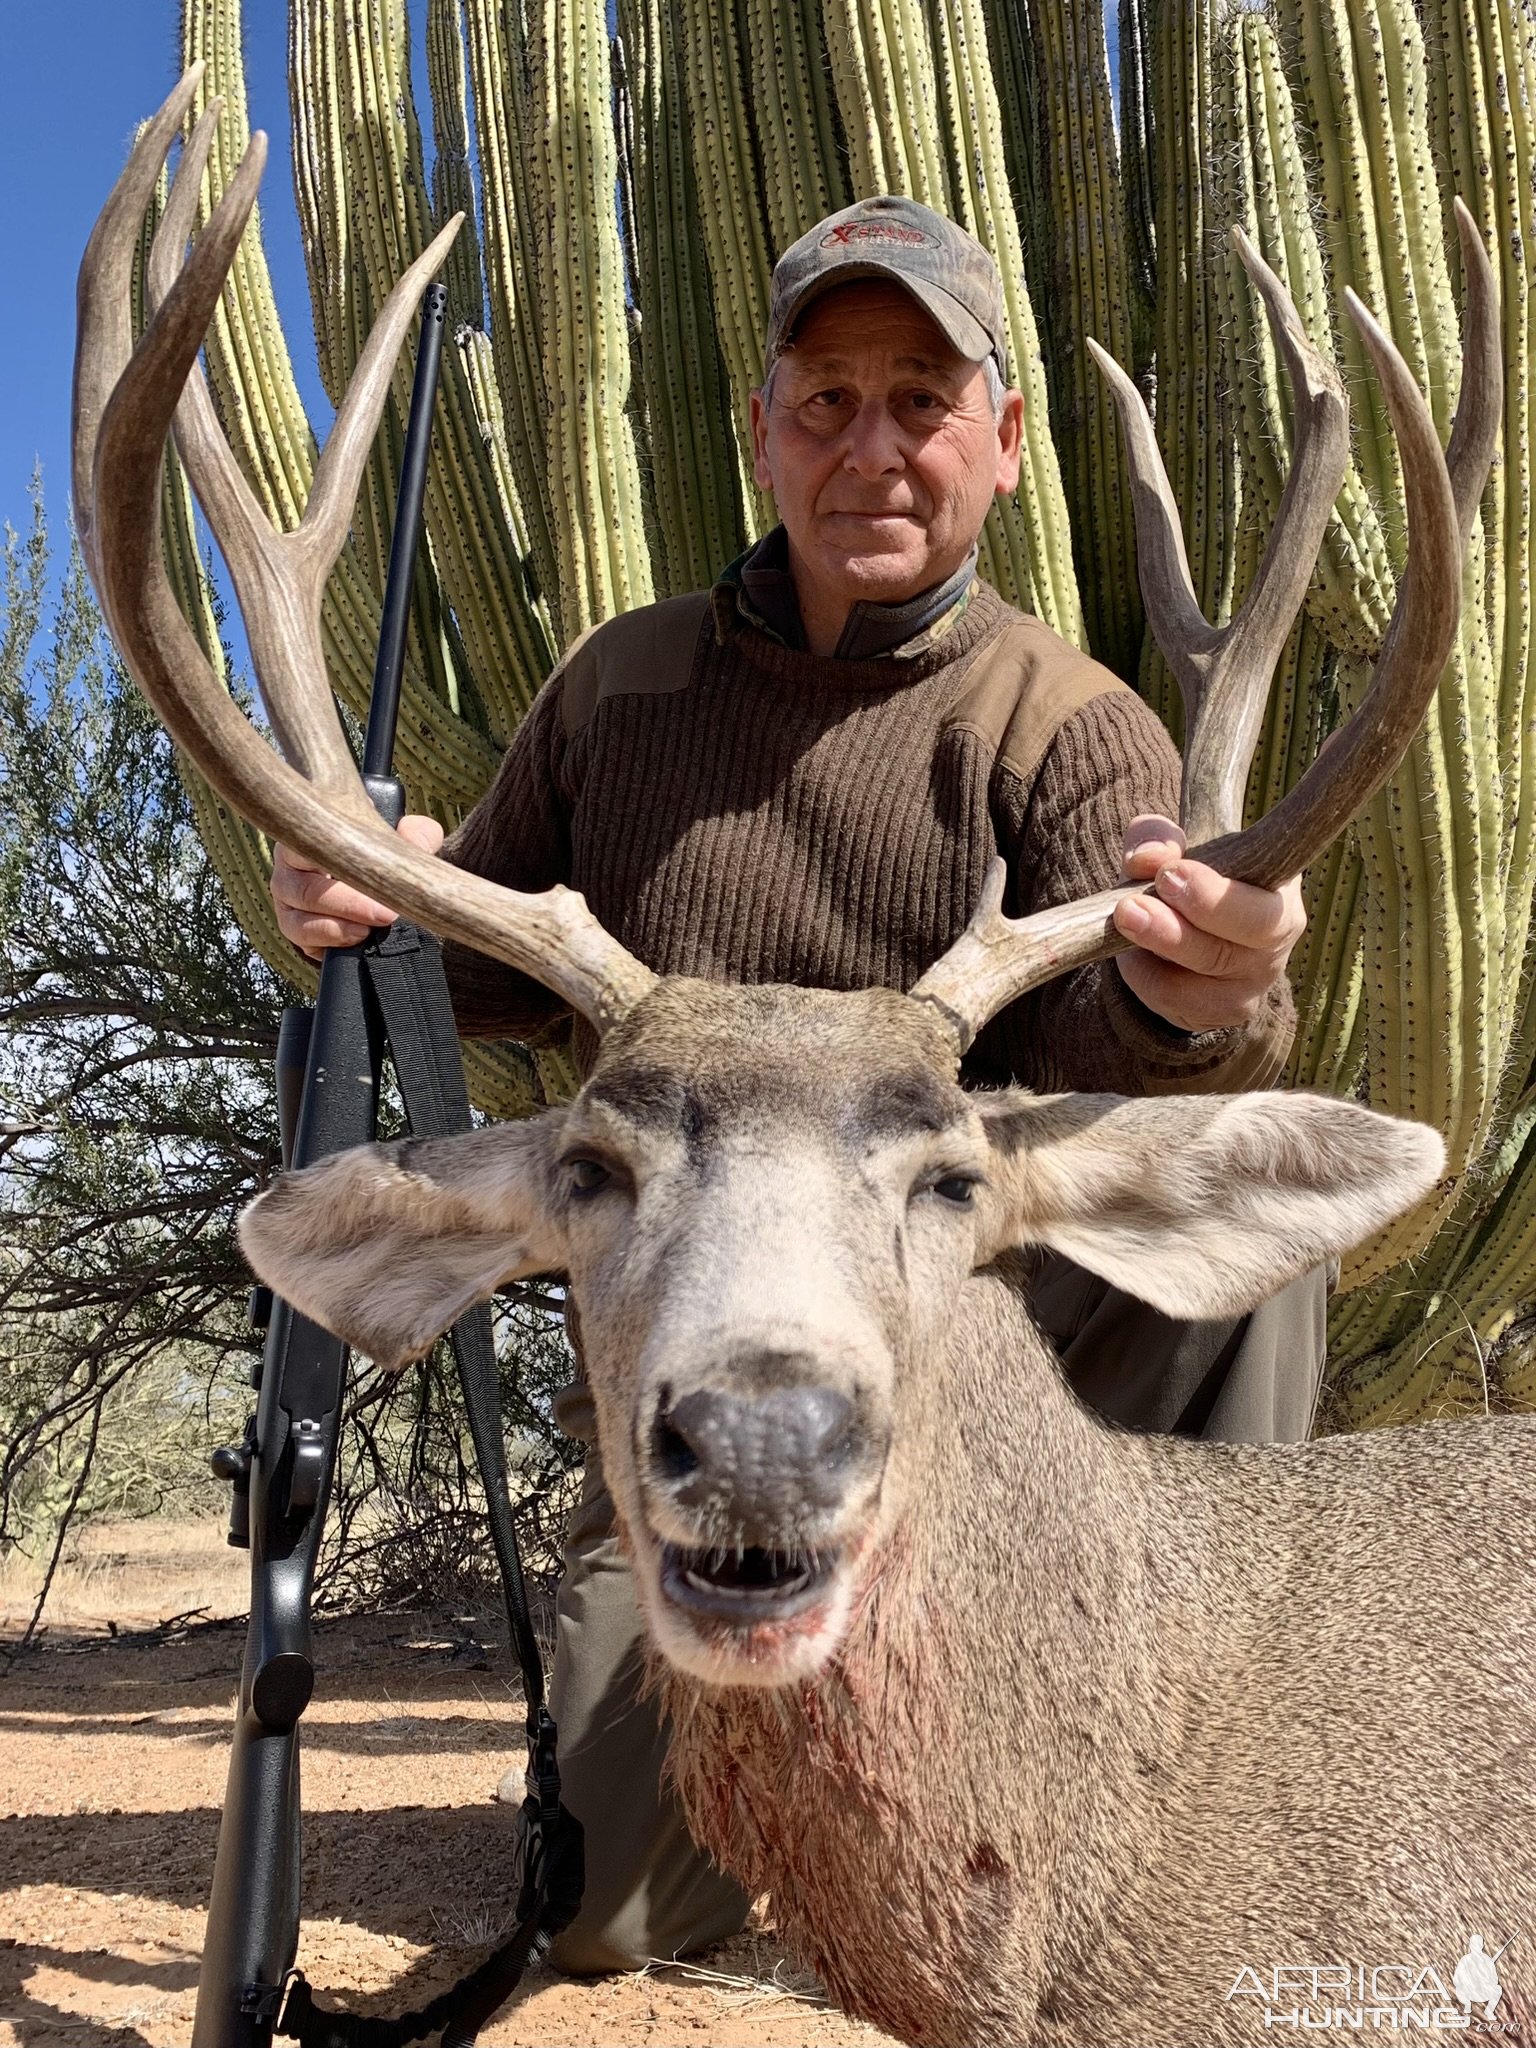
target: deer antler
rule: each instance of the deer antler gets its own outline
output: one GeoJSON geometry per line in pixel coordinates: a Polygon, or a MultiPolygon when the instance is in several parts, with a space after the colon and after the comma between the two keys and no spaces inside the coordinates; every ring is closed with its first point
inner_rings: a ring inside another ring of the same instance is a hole
{"type": "MultiPolygon", "coordinates": [[[[1310,344],[1284,287],[1238,230],[1233,241],[1264,302],[1295,396],[1295,447],[1280,510],[1248,598],[1225,629],[1211,628],[1195,602],[1177,511],[1145,407],[1132,381],[1094,342],[1090,347],[1116,398],[1129,451],[1141,583],[1154,636],[1181,685],[1187,729],[1181,811],[1193,855],[1228,876],[1271,888],[1302,871],[1384,784],[1417,732],[1451,652],[1460,612],[1463,552],[1494,452],[1503,402],[1494,273],[1471,215],[1458,199],[1455,209],[1467,286],[1463,382],[1450,446],[1443,453],[1427,406],[1391,339],[1350,290],[1344,296],[1382,385],[1400,451],[1409,529],[1408,558],[1368,692],[1356,713],[1274,810],[1240,831],[1242,798],[1273,668],[1306,590],[1348,459],[1347,411],[1336,370],[1310,344]]],[[[970,926],[910,991],[943,1011],[965,1050],[988,1019],[1035,986],[1131,945],[1109,921],[1117,904],[1143,885],[1126,885],[1019,919],[1002,916],[1005,865],[997,860],[970,926]]]]}
{"type": "Polygon", "coordinates": [[[315,473],[303,521],[293,533],[276,533],[259,508],[220,433],[197,357],[260,183],[267,141],[259,131],[184,264],[179,263],[218,109],[210,105],[186,146],[150,258],[149,287],[155,310],[136,348],[131,342],[130,287],[136,241],[160,168],[196,91],[202,65],[188,71],[143,133],[92,231],[78,277],[72,483],[82,549],[109,628],[126,665],[177,742],[217,792],[259,828],[432,928],[537,977],[604,1032],[648,991],[656,977],[603,929],[578,893],[559,886],[532,896],[504,888],[412,849],[379,819],[356,771],[326,678],[319,619],[324,582],[345,540],[361,475],[403,336],[461,221],[456,215],[398,281],[380,312],[315,473]],[[164,443],[174,417],[179,450],[235,582],[263,698],[286,760],[267,746],[219,683],[176,605],[159,552],[159,492],[164,443]]]}

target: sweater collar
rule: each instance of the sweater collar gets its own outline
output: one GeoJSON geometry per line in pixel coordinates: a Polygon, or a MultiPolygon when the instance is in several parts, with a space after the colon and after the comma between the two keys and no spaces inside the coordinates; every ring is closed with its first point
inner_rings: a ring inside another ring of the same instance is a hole
{"type": "MultiPolygon", "coordinates": [[[[976,586],[977,548],[947,580],[899,604],[856,603],[851,609],[831,659],[839,661],[908,660],[923,654],[959,620],[976,586]]],[[[793,650],[805,652],[803,624],[789,561],[787,531],[779,524],[723,571],[715,587],[717,621],[728,604],[746,624],[793,650]]]]}
{"type": "Polygon", "coordinates": [[[711,593],[715,643],[722,649],[730,647],[755,670],[794,691],[809,690],[818,693],[887,693],[918,685],[952,670],[993,637],[1012,617],[1009,606],[979,577],[973,582],[966,603],[950,608],[937,634],[931,629],[919,637],[920,644],[907,643],[896,658],[889,655],[858,659],[818,656],[789,646],[745,617],[735,587],[717,582],[711,593]]]}

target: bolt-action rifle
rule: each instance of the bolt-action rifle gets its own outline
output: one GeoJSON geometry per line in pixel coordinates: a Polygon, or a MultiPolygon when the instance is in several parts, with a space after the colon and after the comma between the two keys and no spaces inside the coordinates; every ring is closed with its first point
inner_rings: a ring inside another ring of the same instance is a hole
{"type": "MultiPolygon", "coordinates": [[[[295,1965],[301,1912],[299,1724],[314,1687],[310,1600],[337,1452],[348,1357],[346,1346],[261,1287],[252,1294],[252,1319],[267,1332],[262,1360],[252,1376],[258,1400],[241,1445],[214,1452],[213,1469],[232,1484],[230,1542],[250,1550],[250,1615],[194,2024],[193,2048],[269,2048],[275,2031],[307,2048],[389,2048],[444,2028],[444,2048],[466,2048],[528,1964],[573,1917],[581,1892],[581,1828],[560,1804],[554,1725],[544,1705],[542,1675],[511,1524],[489,1307],[469,1312],[452,1334],[525,1690],[530,1750],[519,1924],[510,1941],[452,1990],[403,2020],[364,2020],[318,2008],[295,1965]]],[[[357,945],[325,953],[314,1007],[287,1007],[278,1033],[277,1076],[283,1166],[299,1167],[375,1137],[383,1058],[389,1053],[412,1130],[421,1136],[469,1128],[469,1108],[437,941],[400,920],[357,945]]],[[[363,760],[364,783],[382,817],[398,824],[405,795],[391,769],[446,308],[446,287],[435,283],[426,292],[363,760]]]]}

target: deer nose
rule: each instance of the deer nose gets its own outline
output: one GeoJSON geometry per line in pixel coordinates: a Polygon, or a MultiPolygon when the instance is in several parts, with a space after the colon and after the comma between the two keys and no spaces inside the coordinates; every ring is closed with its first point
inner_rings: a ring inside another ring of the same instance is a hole
{"type": "Polygon", "coordinates": [[[678,1507],[708,1514],[744,1543],[771,1542],[804,1527],[807,1519],[840,1507],[864,1444],[854,1402],[828,1387],[799,1387],[750,1396],[711,1388],[690,1393],[659,1409],[653,1433],[652,1460],[654,1475],[678,1507]]]}

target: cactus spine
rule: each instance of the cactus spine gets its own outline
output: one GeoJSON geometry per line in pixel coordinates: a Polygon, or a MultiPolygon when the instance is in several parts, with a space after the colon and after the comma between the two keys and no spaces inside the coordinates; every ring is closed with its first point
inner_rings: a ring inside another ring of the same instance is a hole
{"type": "MultiPolygon", "coordinates": [[[[1339,295],[1348,282],[1387,320],[1447,431],[1455,407],[1459,283],[1448,201],[1459,190],[1472,205],[1503,276],[1505,440],[1473,537],[1461,638],[1427,730],[1389,790],[1307,879],[1311,927],[1293,962],[1301,1023],[1289,1077],[1433,1120],[1448,1136],[1454,1172],[1438,1196],[1355,1258],[1334,1308],[1332,1340],[1339,1413],[1357,1423],[1536,1395],[1536,737],[1532,685],[1536,0],[1119,0],[1121,120],[1111,121],[1101,0],[745,0],[723,11],[698,0],[619,0],[615,40],[598,0],[424,0],[434,161],[429,181],[410,75],[403,0],[291,0],[294,157],[324,379],[339,390],[381,291],[449,209],[473,213],[448,274],[457,332],[429,501],[400,751],[413,802],[454,820],[473,802],[558,649],[596,617],[706,580],[772,517],[752,478],[745,401],[759,378],[772,261],[823,213],[879,189],[905,191],[952,214],[995,251],[1007,285],[1011,363],[1027,399],[1021,492],[988,521],[981,561],[999,588],[1131,675],[1178,726],[1165,672],[1140,623],[1123,460],[1081,341],[1105,339],[1154,391],[1158,436],[1183,512],[1196,593],[1218,620],[1243,598],[1289,465],[1288,401],[1264,325],[1225,248],[1226,225],[1240,220],[1288,283],[1311,333],[1343,362],[1354,409],[1353,461],[1301,619],[1286,648],[1252,777],[1251,802],[1272,804],[1357,699],[1391,610],[1406,537],[1396,449],[1339,295]]],[[[208,349],[219,403],[246,471],[276,520],[291,524],[310,484],[313,449],[253,231],[208,349]]],[[[327,652],[338,693],[355,710],[367,690],[405,389],[404,370],[326,607],[327,652]]],[[[184,44],[230,101],[210,180],[216,192],[246,132],[235,0],[183,0],[184,44]]],[[[204,809],[208,838],[255,941],[277,959],[253,835],[204,809]]],[[[189,613],[211,630],[182,487],[168,478],[167,547],[189,613]]],[[[489,1107],[528,1099],[527,1057],[474,1049],[474,1084],[489,1107]]],[[[539,1055],[546,1090],[569,1082],[556,1057],[539,1055]]]]}

